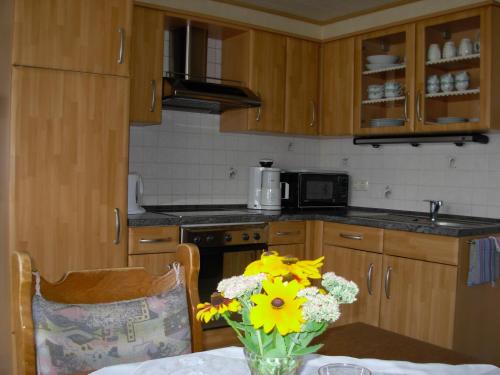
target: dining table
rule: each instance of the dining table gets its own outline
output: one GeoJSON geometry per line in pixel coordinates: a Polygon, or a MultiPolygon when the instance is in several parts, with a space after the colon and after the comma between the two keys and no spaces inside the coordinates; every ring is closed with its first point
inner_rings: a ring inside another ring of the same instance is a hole
{"type": "MultiPolygon", "coordinates": [[[[333,363],[341,363],[354,364],[369,369],[373,375],[392,374],[425,375],[429,374],[458,375],[500,375],[500,368],[492,364],[485,364],[473,357],[376,327],[361,323],[354,323],[343,326],[331,328],[316,340],[324,344],[318,353],[305,356],[298,375],[317,375],[319,367],[333,363]]],[[[201,352],[134,363],[106,367],[91,373],[95,375],[163,375],[167,374],[178,375],[250,375],[242,347],[231,346],[201,352]]]]}

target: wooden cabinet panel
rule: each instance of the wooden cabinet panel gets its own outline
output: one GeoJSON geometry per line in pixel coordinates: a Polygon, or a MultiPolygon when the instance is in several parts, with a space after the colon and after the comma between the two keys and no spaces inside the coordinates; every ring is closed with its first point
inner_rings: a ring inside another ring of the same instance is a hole
{"type": "Polygon", "coordinates": [[[459,238],[424,234],[399,231],[385,230],[384,235],[384,254],[400,256],[414,259],[423,260],[454,265],[458,265],[458,248],[459,238]]]}
{"type": "Polygon", "coordinates": [[[360,290],[356,302],[352,304],[341,305],[341,317],[334,325],[342,325],[357,322],[362,322],[376,326],[379,326],[379,314],[381,290],[382,270],[382,255],[363,251],[355,250],[329,245],[325,245],[323,249],[323,254],[325,257],[324,272],[328,272],[333,271],[338,275],[355,282],[358,286],[360,290]]]}
{"type": "Polygon", "coordinates": [[[254,130],[270,132],[284,132],[284,126],[285,85],[286,57],[286,37],[278,34],[252,30],[250,33],[250,59],[249,82],[250,88],[260,96],[262,101],[261,108],[249,110],[249,130],[254,130]]]}
{"type": "Polygon", "coordinates": [[[163,253],[159,254],[133,255],[128,255],[128,263],[129,267],[144,267],[150,274],[155,275],[162,275],[166,273],[169,269],[169,265],[176,260],[175,253],[163,253]]]}
{"type": "Polygon", "coordinates": [[[129,86],[127,78],[42,69],[17,67],[13,69],[12,124],[12,203],[15,208],[11,213],[12,229],[11,234],[11,250],[28,251],[34,259],[36,266],[48,280],[54,281],[70,270],[126,266],[127,245],[128,102],[129,86]],[[121,228],[119,245],[112,242],[117,238],[114,209],[118,209],[121,228]]]}
{"type": "Polygon", "coordinates": [[[125,76],[129,76],[129,60],[132,13],[132,0],[54,0],[50,1],[30,0],[15,0],[14,23],[13,64],[18,65],[42,67],[125,76]],[[120,60],[120,50],[122,50],[122,57],[120,60]]]}
{"type": "Polygon", "coordinates": [[[129,254],[153,253],[166,252],[175,252],[176,248],[179,243],[179,226],[156,226],[154,227],[135,227],[129,229],[129,254]]]}
{"type": "Polygon", "coordinates": [[[321,62],[322,66],[321,75],[321,119],[320,134],[326,136],[348,136],[353,134],[354,98],[354,38],[348,38],[325,43],[322,47],[321,62]]]}
{"type": "Polygon", "coordinates": [[[452,348],[457,277],[457,267],[384,255],[384,267],[383,265],[385,291],[381,298],[380,327],[386,329],[434,344],[448,348],[452,348]],[[389,276],[386,275],[389,269],[389,276]]]}
{"type": "Polygon", "coordinates": [[[287,256],[295,257],[301,260],[305,259],[305,245],[303,244],[290,244],[286,245],[276,245],[268,246],[268,250],[270,251],[274,251],[278,252],[281,256],[287,256]]]}
{"type": "Polygon", "coordinates": [[[325,223],[324,226],[323,243],[328,244],[337,245],[343,247],[369,251],[378,252],[382,252],[382,250],[384,231],[378,228],[373,228],[361,226],[335,223],[325,223]]]}
{"type": "Polygon", "coordinates": [[[130,70],[131,84],[130,113],[130,122],[151,124],[152,123],[160,123],[162,116],[162,92],[163,58],[164,14],[160,11],[142,7],[134,6],[131,55],[131,66],[130,70]]]}
{"type": "Polygon", "coordinates": [[[289,37],[286,40],[286,84],[285,107],[285,133],[289,134],[318,135],[318,104],[319,56],[319,47],[318,43],[308,41],[289,37]]]}
{"type": "Polygon", "coordinates": [[[268,244],[273,245],[282,244],[305,243],[305,238],[306,226],[304,221],[282,221],[280,222],[270,222],[268,228],[268,244]]]}

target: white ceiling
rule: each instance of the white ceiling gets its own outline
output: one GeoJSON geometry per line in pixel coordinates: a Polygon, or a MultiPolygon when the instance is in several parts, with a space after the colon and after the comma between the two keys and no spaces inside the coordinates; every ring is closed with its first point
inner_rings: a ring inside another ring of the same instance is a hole
{"type": "Polygon", "coordinates": [[[411,0],[215,0],[232,4],[275,13],[277,12],[294,17],[305,19],[309,19],[318,22],[322,22],[333,19],[342,18],[376,9],[382,7],[390,7],[413,1],[411,0]]]}

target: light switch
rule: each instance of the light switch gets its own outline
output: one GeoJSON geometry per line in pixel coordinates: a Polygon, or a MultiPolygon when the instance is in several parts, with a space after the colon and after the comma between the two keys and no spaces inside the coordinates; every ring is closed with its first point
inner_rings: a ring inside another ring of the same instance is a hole
{"type": "Polygon", "coordinates": [[[367,180],[355,180],[353,183],[353,190],[356,191],[368,191],[369,187],[369,181],[367,180]]]}

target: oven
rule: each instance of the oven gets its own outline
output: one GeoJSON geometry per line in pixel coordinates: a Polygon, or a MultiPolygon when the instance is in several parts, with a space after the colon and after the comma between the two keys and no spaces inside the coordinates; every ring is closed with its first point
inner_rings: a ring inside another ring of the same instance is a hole
{"type": "MultiPolygon", "coordinates": [[[[181,243],[193,243],[198,246],[200,254],[200,268],[198,285],[199,289],[200,301],[209,303],[211,294],[216,291],[218,283],[225,278],[242,274],[248,264],[259,258],[262,253],[267,250],[267,238],[266,223],[259,223],[185,225],[181,226],[181,243]]],[[[228,326],[223,319],[203,324],[203,330],[228,326]]]]}

